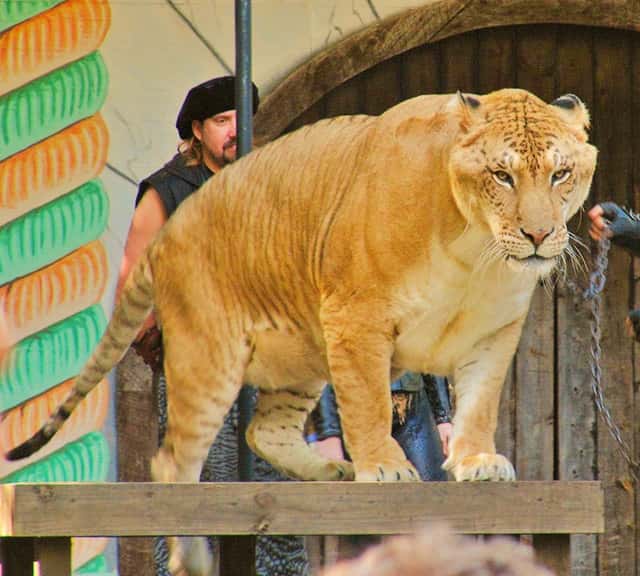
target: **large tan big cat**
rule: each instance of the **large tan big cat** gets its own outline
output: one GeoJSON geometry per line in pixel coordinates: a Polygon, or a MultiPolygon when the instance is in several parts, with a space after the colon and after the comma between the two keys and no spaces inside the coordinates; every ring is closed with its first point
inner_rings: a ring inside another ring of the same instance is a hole
{"type": "MultiPolygon", "coordinates": [[[[457,480],[511,480],[516,476],[510,461],[495,452],[494,435],[500,393],[536,284],[572,252],[566,222],[585,201],[596,164],[596,149],[587,142],[588,113],[579,98],[566,94],[549,105],[523,90],[503,90],[483,96],[431,95],[405,101],[378,117],[340,117],[303,128],[256,151],[220,172],[180,206],[133,270],[102,341],[77,380],[75,392],[37,436],[8,455],[14,459],[34,452],[55,433],[71,410],[120,358],[153,307],[162,326],[168,391],[168,432],[151,468],[156,481],[197,481],[204,457],[244,381],[261,388],[248,439],[253,450],[287,473],[303,479],[418,480],[418,475],[391,436],[390,380],[406,370],[453,376],[456,398],[453,441],[445,466],[457,480]],[[346,443],[354,463],[327,462],[306,446],[302,427],[328,379],[335,387],[346,443]]],[[[173,540],[171,570],[203,575],[209,568],[204,544],[173,540]]]]}

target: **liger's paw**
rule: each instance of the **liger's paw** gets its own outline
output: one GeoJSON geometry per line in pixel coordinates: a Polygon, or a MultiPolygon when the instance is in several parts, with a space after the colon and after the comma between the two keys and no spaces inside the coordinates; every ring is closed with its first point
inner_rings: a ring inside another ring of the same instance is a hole
{"type": "Polygon", "coordinates": [[[499,454],[485,453],[481,453],[467,456],[451,467],[451,471],[456,481],[512,481],[516,479],[515,471],[510,461],[505,457],[499,454]]]}
{"type": "Polygon", "coordinates": [[[367,462],[360,462],[355,464],[355,481],[361,481],[395,482],[398,481],[420,481],[420,476],[412,464],[407,459],[401,460],[386,460],[367,462]]]}
{"type": "Polygon", "coordinates": [[[311,473],[308,472],[300,479],[318,481],[348,481],[353,480],[355,475],[353,465],[351,462],[340,460],[331,460],[323,463],[321,466],[315,467],[311,473]]]}
{"type": "Polygon", "coordinates": [[[327,480],[352,481],[355,477],[355,472],[353,464],[347,461],[330,461],[326,466],[328,474],[327,480]]]}

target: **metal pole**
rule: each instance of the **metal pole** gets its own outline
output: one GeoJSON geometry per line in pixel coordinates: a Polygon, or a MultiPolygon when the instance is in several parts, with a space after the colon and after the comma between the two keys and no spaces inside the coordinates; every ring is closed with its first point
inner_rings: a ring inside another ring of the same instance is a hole
{"type": "MultiPolygon", "coordinates": [[[[237,157],[239,158],[251,152],[253,129],[252,121],[253,115],[253,108],[251,78],[251,0],[236,0],[235,7],[236,78],[235,83],[237,119],[237,157]]],[[[253,477],[253,455],[246,442],[245,434],[253,412],[254,395],[252,389],[245,385],[241,390],[238,401],[238,472],[240,481],[250,481],[253,477]]]]}
{"type": "Polygon", "coordinates": [[[240,157],[250,152],[252,147],[252,138],[253,128],[252,124],[253,112],[251,77],[251,0],[236,0],[235,7],[236,67],[236,76],[235,85],[237,97],[237,135],[238,139],[237,156],[240,157]]]}

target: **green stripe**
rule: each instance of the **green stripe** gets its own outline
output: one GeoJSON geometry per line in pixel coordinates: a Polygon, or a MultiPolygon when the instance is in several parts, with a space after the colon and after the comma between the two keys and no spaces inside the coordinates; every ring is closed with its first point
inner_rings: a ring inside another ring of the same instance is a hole
{"type": "Polygon", "coordinates": [[[0,97],[0,161],[38,142],[80,120],[96,113],[103,105],[108,89],[108,75],[103,59],[97,51],[87,56],[37,79],[22,87],[0,97]]]}
{"type": "Polygon", "coordinates": [[[90,560],[73,572],[79,576],[83,575],[100,576],[116,576],[116,572],[113,570],[109,570],[105,556],[101,554],[90,560]]]}
{"type": "Polygon", "coordinates": [[[100,237],[108,225],[109,213],[109,199],[100,180],[94,179],[52,202],[30,212],[0,228],[0,285],[10,282],[18,277],[27,275],[51,263],[87,243],[100,237]]]}
{"type": "Polygon", "coordinates": [[[70,443],[43,459],[27,466],[1,479],[0,483],[41,482],[89,482],[106,481],[110,460],[110,453],[108,444],[102,432],[91,432],[74,442],[70,443]]]}
{"type": "Polygon", "coordinates": [[[58,384],[78,374],[84,365],[103,334],[107,323],[103,308],[99,305],[95,305],[19,342],[9,353],[4,365],[6,369],[0,373],[0,412],[7,410],[23,402],[44,392],[58,384]]]}
{"type": "Polygon", "coordinates": [[[0,0],[0,32],[5,30],[42,12],[62,2],[64,0],[0,0]]]}

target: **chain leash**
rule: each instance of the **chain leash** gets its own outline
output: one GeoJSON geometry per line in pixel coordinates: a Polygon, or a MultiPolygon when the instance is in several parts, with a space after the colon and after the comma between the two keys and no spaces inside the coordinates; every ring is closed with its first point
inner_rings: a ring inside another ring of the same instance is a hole
{"type": "Polygon", "coordinates": [[[601,296],[606,280],[606,271],[608,264],[608,254],[611,244],[609,239],[604,237],[598,242],[593,270],[590,275],[589,285],[583,294],[584,299],[590,301],[591,315],[591,365],[591,385],[595,403],[610,433],[617,443],[622,454],[628,465],[634,480],[640,480],[640,463],[633,458],[632,451],[623,438],[621,430],[614,421],[605,400],[601,382],[602,375],[601,364],[602,353],[600,344],[601,338],[601,296]]]}

